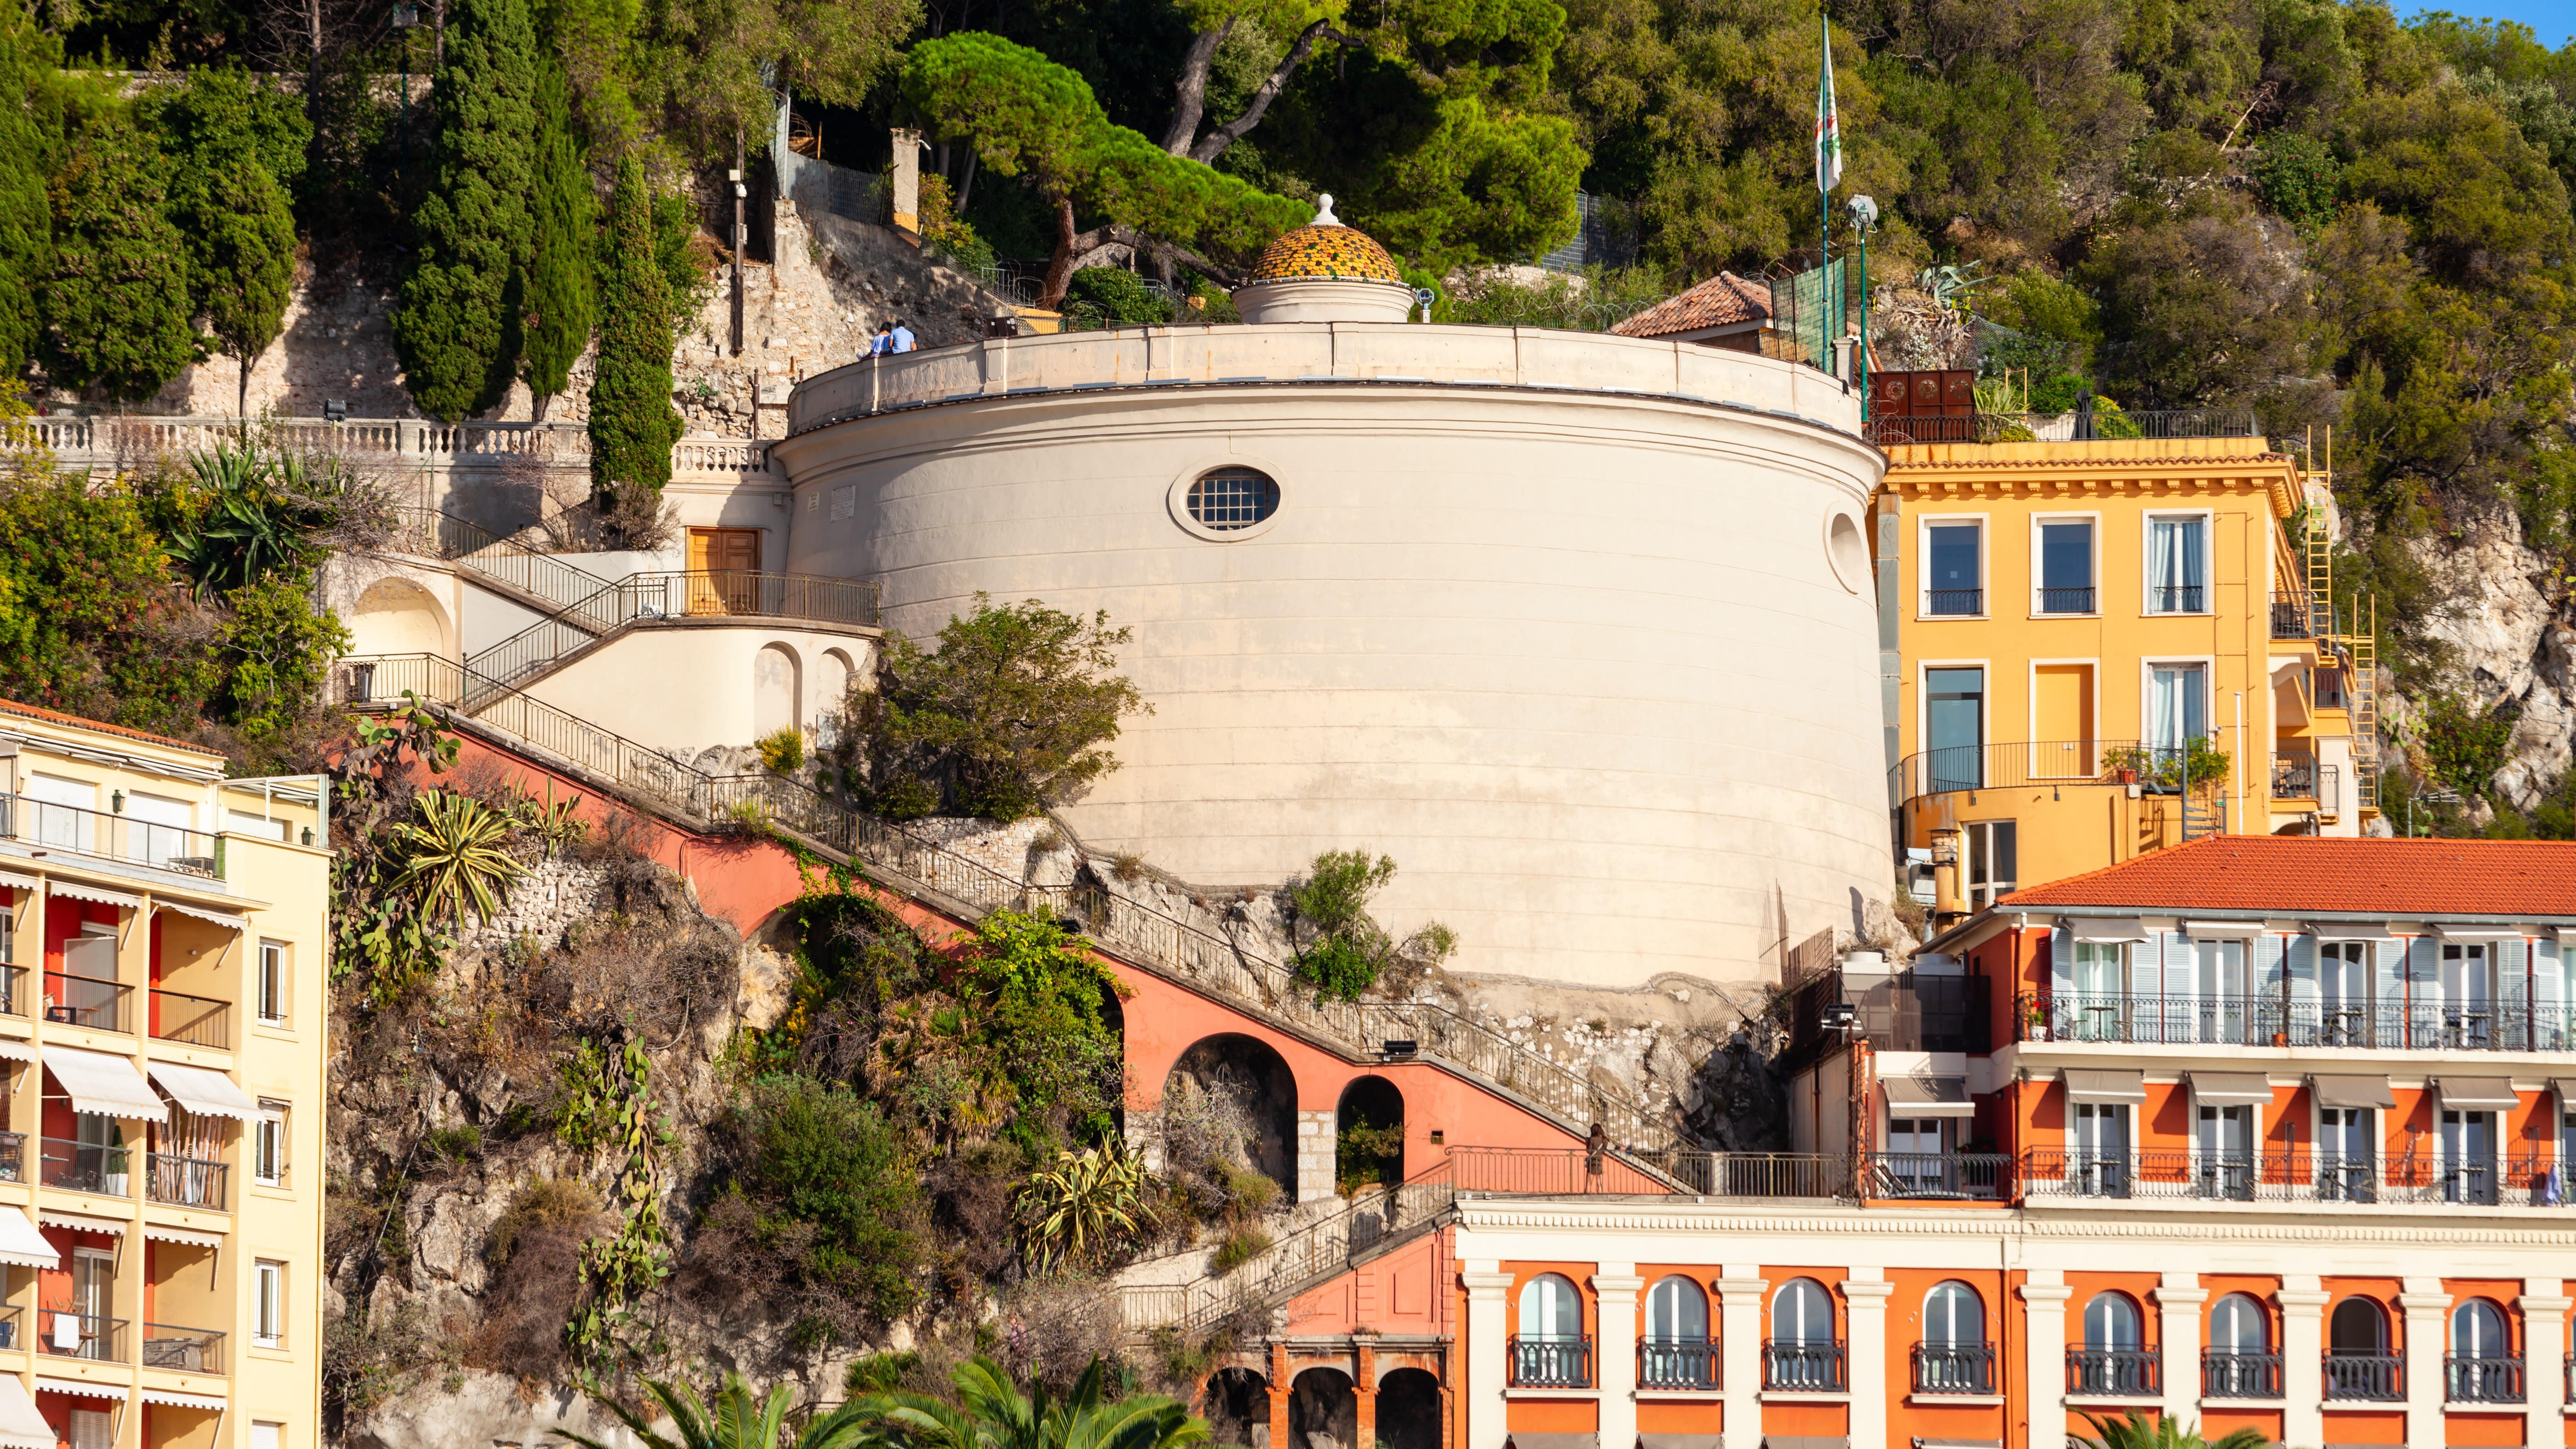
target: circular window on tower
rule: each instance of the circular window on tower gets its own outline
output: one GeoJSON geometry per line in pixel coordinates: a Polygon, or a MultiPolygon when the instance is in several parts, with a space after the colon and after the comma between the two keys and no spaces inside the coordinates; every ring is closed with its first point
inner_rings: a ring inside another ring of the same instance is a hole
{"type": "Polygon", "coordinates": [[[1197,479],[1189,489],[1187,504],[1190,518],[1203,528],[1216,532],[1236,532],[1266,522],[1276,513],[1280,498],[1279,485],[1266,474],[1249,468],[1231,467],[1214,470],[1197,479]]]}

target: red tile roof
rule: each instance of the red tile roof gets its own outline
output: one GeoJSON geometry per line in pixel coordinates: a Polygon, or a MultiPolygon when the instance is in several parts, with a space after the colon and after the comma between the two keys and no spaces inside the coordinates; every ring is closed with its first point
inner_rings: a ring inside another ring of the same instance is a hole
{"type": "Polygon", "coordinates": [[[224,758],[222,752],[171,737],[128,727],[97,721],[75,715],[0,698],[0,714],[14,714],[184,750],[220,759],[224,758]]]}
{"type": "Polygon", "coordinates": [[[2258,912],[2270,914],[2333,913],[2415,919],[2457,917],[2576,918],[2576,842],[2242,836],[2219,836],[2153,852],[2121,864],[2014,893],[1996,902],[1998,911],[2085,906],[2131,910],[2258,912]]]}
{"type": "Polygon", "coordinates": [[[1648,338],[1759,321],[1771,316],[1772,290],[1767,282],[1751,281],[1723,272],[1610,328],[1615,335],[1648,338]]]}

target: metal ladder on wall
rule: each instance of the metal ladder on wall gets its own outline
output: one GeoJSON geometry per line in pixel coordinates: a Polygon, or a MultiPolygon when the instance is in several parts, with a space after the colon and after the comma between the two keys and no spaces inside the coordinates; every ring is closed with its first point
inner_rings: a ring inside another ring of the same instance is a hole
{"type": "MultiPolygon", "coordinates": [[[[2334,602],[2332,572],[2332,543],[2326,509],[2309,504],[2302,547],[2308,589],[2311,632],[2322,655],[2330,650],[2342,656],[2348,676],[2348,696],[2352,718],[2356,802],[2361,808],[2377,809],[2380,765],[2377,707],[2375,596],[2354,600],[2350,631],[2344,629],[2334,602]]],[[[2326,469],[2303,473],[2304,480],[2323,482],[2331,490],[2332,428],[2327,431],[2326,469]]]]}

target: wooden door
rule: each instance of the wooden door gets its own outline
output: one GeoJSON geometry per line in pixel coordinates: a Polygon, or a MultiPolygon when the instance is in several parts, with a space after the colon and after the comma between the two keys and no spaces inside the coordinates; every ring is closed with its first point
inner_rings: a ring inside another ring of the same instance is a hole
{"type": "Polygon", "coordinates": [[[689,612],[695,614],[755,612],[762,535],[760,529],[690,528],[688,535],[687,570],[690,575],[689,612]]]}

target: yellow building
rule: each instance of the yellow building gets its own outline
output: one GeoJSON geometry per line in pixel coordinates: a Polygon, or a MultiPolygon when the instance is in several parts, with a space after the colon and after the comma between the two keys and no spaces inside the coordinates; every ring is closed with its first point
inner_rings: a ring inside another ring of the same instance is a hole
{"type": "Polygon", "coordinates": [[[7,1449],[315,1449],[319,1441],[326,924],[329,855],[320,777],[225,780],[223,756],[160,737],[0,701],[0,1064],[10,1075],[0,1161],[0,1442],[7,1449]]]}
{"type": "Polygon", "coordinates": [[[1932,866],[1940,914],[1972,912],[2006,892],[2114,864],[2142,852],[2214,832],[2356,835],[2377,807],[2368,631],[2341,628],[2332,608],[2325,532],[2298,461],[2254,435],[2250,415],[2217,421],[2195,414],[2181,430],[2245,435],[1996,442],[1892,442],[1875,522],[1892,794],[1899,845],[1932,866]]]}

